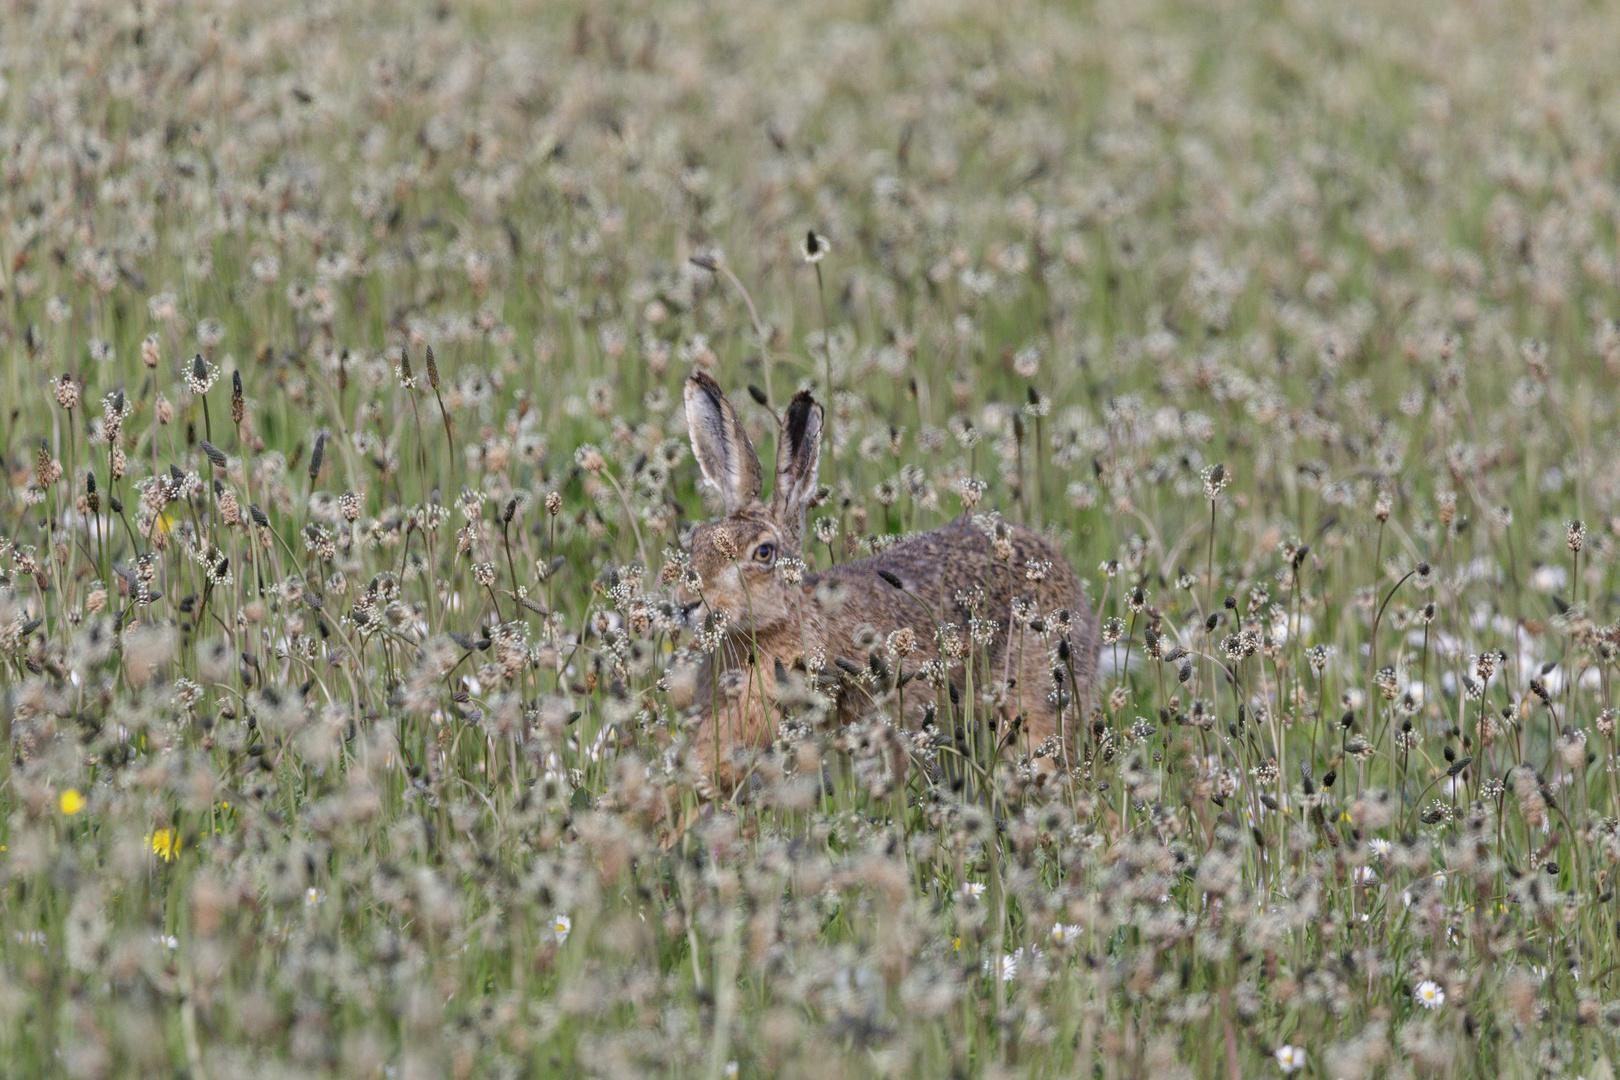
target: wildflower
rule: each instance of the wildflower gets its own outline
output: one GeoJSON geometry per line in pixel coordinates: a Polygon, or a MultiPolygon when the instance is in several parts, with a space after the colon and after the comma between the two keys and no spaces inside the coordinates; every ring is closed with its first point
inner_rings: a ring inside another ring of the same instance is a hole
{"type": "Polygon", "coordinates": [[[1274,1050],[1274,1056],[1281,1071],[1286,1074],[1302,1069],[1306,1064],[1304,1048],[1293,1045],[1284,1045],[1274,1050]]]}
{"type": "Polygon", "coordinates": [[[553,919],[552,930],[557,944],[565,943],[570,934],[572,925],[571,917],[565,914],[559,914],[553,919]]]}
{"type": "Polygon", "coordinates": [[[1380,491],[1375,498],[1374,511],[1375,519],[1381,523],[1387,521],[1393,509],[1393,496],[1387,491],[1380,491]]]}
{"type": "Polygon", "coordinates": [[[82,793],[75,788],[69,788],[61,793],[58,802],[61,812],[66,816],[73,816],[82,811],[86,804],[86,800],[82,793]]]}
{"type": "Polygon", "coordinates": [[[962,893],[965,899],[974,900],[978,900],[982,898],[986,891],[986,885],[981,882],[968,882],[963,887],[962,893]]]}
{"type": "Polygon", "coordinates": [[[402,389],[411,390],[416,387],[416,377],[412,369],[407,351],[401,347],[398,354],[398,361],[395,367],[395,375],[402,389]]]}
{"type": "Polygon", "coordinates": [[[812,264],[819,263],[830,248],[827,239],[813,230],[808,230],[801,246],[801,253],[806,263],[812,264]]]}
{"type": "Polygon", "coordinates": [[[1436,982],[1432,980],[1424,980],[1417,985],[1414,992],[1414,997],[1417,1003],[1428,1009],[1433,1010],[1440,1008],[1445,1002],[1445,990],[1436,982]]]}
{"type": "Polygon", "coordinates": [[[182,841],[178,831],[165,828],[156,830],[147,837],[148,841],[154,854],[160,857],[166,862],[173,861],[181,851],[182,841]]]}
{"type": "Polygon", "coordinates": [[[201,354],[196,354],[193,359],[190,370],[185,381],[188,389],[195,395],[205,395],[215,383],[220,373],[219,365],[207,362],[201,354]]]}
{"type": "Polygon", "coordinates": [[[985,972],[999,978],[1002,981],[1011,981],[1016,975],[1019,960],[1024,950],[1020,949],[1012,954],[1002,954],[984,961],[982,967],[985,972]]]}
{"type": "Polygon", "coordinates": [[[1072,944],[1079,938],[1083,928],[1077,924],[1065,924],[1060,922],[1053,925],[1051,934],[1053,943],[1060,946],[1072,944]]]}
{"type": "Polygon", "coordinates": [[[197,341],[206,350],[213,350],[224,340],[225,332],[222,322],[218,318],[208,317],[200,321],[196,329],[197,341]]]}

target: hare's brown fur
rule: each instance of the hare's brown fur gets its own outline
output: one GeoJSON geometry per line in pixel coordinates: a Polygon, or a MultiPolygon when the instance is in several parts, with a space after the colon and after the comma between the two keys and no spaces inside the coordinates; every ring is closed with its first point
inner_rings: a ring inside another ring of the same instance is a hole
{"type": "MultiPolygon", "coordinates": [[[[872,672],[870,656],[879,656],[878,672],[893,667],[888,638],[898,630],[910,629],[914,650],[898,662],[907,673],[940,656],[940,626],[956,636],[975,659],[976,694],[989,689],[996,702],[999,732],[1011,731],[1014,718],[1022,717],[1014,750],[1069,758],[1074,732],[1060,730],[1060,720],[1071,727],[1090,705],[1097,658],[1096,621],[1071,565],[1050,541],[1030,529],[987,516],[963,517],[905,540],[867,559],[840,564],[792,583],[786,568],[801,555],[805,506],[814,493],[821,426],[821,408],[804,392],[791,403],[779,435],[776,489],[768,506],[759,501],[763,471],[737,416],[713,380],[699,373],[687,382],[687,413],[695,451],[706,478],[721,490],[726,517],[697,527],[691,544],[691,567],[699,583],[695,600],[728,628],[718,648],[699,672],[694,704],[699,719],[693,741],[707,776],[727,786],[735,779],[733,752],[768,745],[782,707],[781,674],[837,672],[836,711],[842,722],[859,718],[893,681],[848,674],[872,672]],[[1013,622],[1015,597],[1028,602],[1037,621],[1034,627],[1013,622]],[[973,646],[969,629],[975,622],[992,633],[988,646],[973,646]],[[1059,660],[1059,632],[1066,626],[1067,658],[1059,660]],[[1068,692],[1057,694],[1058,677],[1068,692]]],[[[939,695],[916,682],[903,692],[907,724],[915,726],[939,695]]],[[[959,658],[944,673],[961,691],[967,684],[959,658]]]]}

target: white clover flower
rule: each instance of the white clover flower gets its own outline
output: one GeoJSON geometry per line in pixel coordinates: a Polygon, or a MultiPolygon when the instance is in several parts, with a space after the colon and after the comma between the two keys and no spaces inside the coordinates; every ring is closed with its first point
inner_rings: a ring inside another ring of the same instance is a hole
{"type": "Polygon", "coordinates": [[[565,914],[559,914],[554,919],[552,929],[557,943],[561,944],[566,941],[571,931],[572,925],[571,917],[565,914]]]}
{"type": "Polygon", "coordinates": [[[1285,1045],[1275,1049],[1274,1056],[1280,1069],[1284,1073],[1291,1073],[1304,1067],[1306,1063],[1305,1050],[1301,1047],[1293,1045],[1285,1045]]]}
{"type": "Polygon", "coordinates": [[[1445,1003],[1445,990],[1436,982],[1432,980],[1425,980],[1417,984],[1414,993],[1415,1001],[1424,1007],[1433,1010],[1438,1009],[1445,1003]]]}

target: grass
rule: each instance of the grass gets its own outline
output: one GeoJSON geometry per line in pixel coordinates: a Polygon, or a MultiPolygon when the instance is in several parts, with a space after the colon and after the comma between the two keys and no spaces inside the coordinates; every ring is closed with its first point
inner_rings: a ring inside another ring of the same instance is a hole
{"type": "Polygon", "coordinates": [[[5,408],[0,526],[0,1059],[14,1076],[1257,1076],[1611,1076],[1620,1028],[1616,818],[1617,226],[1610,9],[1436,9],[1398,4],[898,6],[824,2],[802,6],[450,7],[15,7],[0,49],[0,401],[5,408]],[[1088,582],[1104,625],[1104,673],[1079,765],[1048,798],[1010,758],[976,794],[951,789],[938,734],[794,724],[760,760],[749,799],[702,805],[673,693],[696,644],[670,604],[689,527],[711,515],[688,448],[679,386],[693,366],[715,374],[770,455],[771,407],[808,385],[832,408],[810,563],[859,557],[880,536],[941,524],[969,498],[1050,531],[1088,582]],[[830,245],[813,267],[799,249],[811,229],[830,245]],[[897,742],[916,759],[901,781],[887,764],[897,742]]]}

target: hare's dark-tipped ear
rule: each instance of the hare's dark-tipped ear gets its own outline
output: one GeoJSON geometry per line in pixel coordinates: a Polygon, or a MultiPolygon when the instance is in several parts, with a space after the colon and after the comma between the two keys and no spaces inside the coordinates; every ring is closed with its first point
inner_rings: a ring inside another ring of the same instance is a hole
{"type": "Polygon", "coordinates": [[[731,515],[759,498],[763,481],[762,467],[752,444],[734,410],[717,384],[705,374],[697,371],[687,380],[684,394],[686,414],[693,451],[705,479],[720,490],[726,515],[731,515]]]}
{"type": "Polygon", "coordinates": [[[816,489],[824,411],[808,391],[801,391],[792,400],[785,415],[777,446],[777,472],[773,497],[773,511],[786,536],[796,546],[802,546],[805,510],[816,489]]]}

